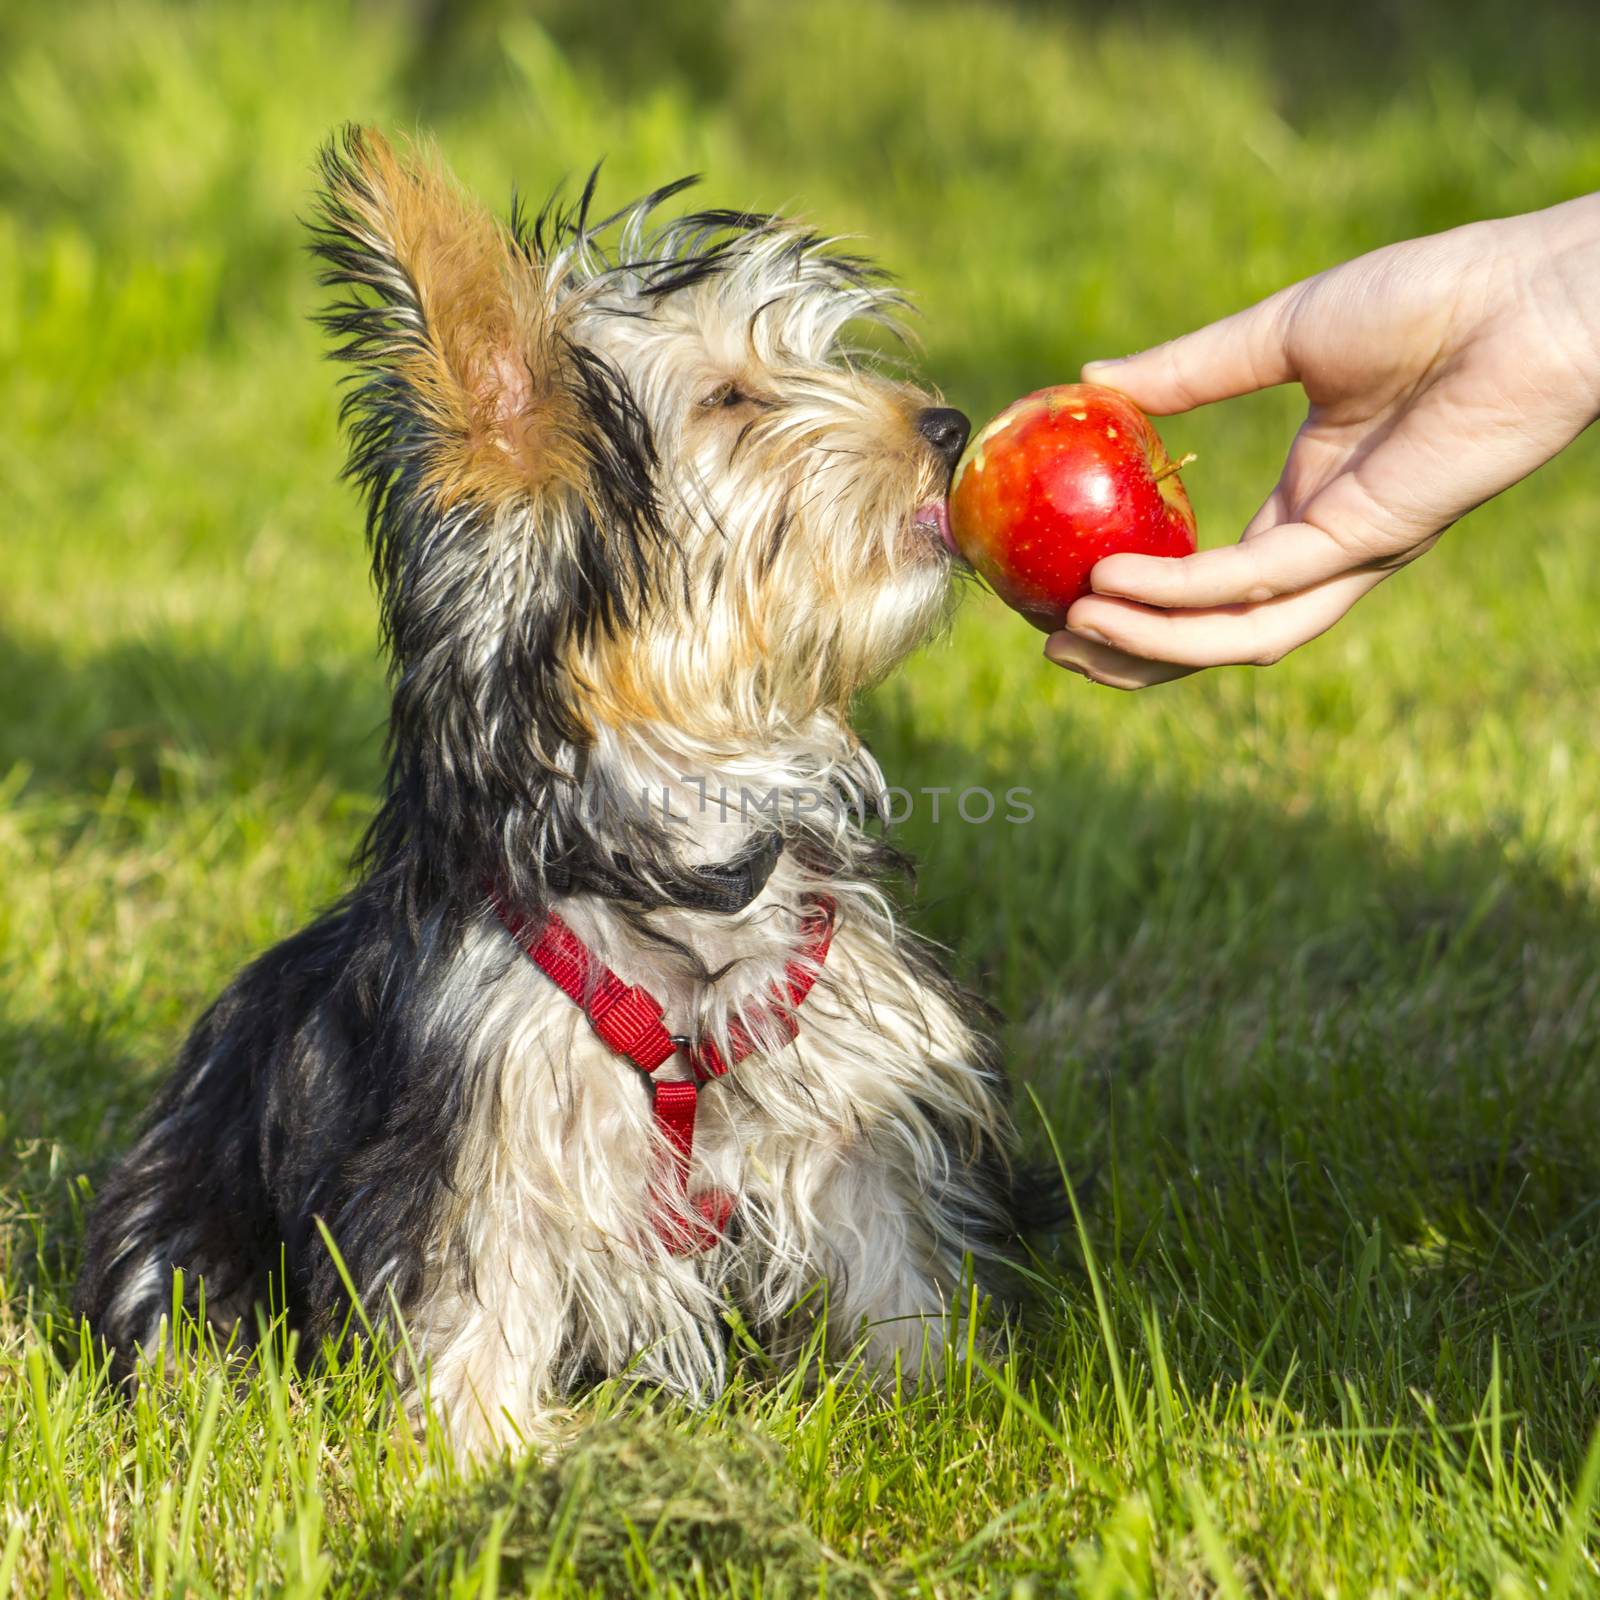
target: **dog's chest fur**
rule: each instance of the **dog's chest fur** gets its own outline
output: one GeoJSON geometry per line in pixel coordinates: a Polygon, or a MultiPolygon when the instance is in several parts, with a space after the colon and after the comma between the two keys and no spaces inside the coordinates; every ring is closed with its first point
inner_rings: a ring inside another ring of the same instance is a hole
{"type": "MultiPolygon", "coordinates": [[[[974,1038],[948,999],[916,972],[881,924],[846,903],[823,975],[801,1011],[795,1044],[769,1054],[760,1050],[701,1092],[689,1193],[717,1187],[737,1198],[727,1236],[707,1251],[674,1255],[657,1234],[665,1160],[644,1075],[595,1036],[578,1007],[522,955],[491,915],[466,938],[447,989],[479,997],[477,1017],[460,1042],[468,1100],[450,1185],[431,1242],[424,1289],[412,1317],[420,1345],[439,1352],[430,1377],[432,1401],[470,1435],[501,1436],[505,1421],[487,1414],[481,1397],[516,1395],[524,1373],[632,1372],[699,1393],[721,1380],[726,1307],[732,1305],[771,1341],[803,1339],[811,1316],[785,1318],[826,1280],[837,1314],[848,1315],[851,1273],[900,1261],[919,1282],[905,1309],[927,1310],[928,1285],[958,1276],[961,1244],[929,1221],[929,1193],[945,1191],[962,1162],[951,1136],[982,1144],[994,1136],[992,1084],[975,1059],[974,1038]]],[[[791,948],[779,930],[795,926],[775,892],[745,914],[746,957],[715,985],[691,985],[637,947],[616,954],[617,974],[664,999],[668,1028],[686,1034],[764,995],[791,948]]],[[[684,1075],[675,1060],[660,1075],[684,1075]]]]}

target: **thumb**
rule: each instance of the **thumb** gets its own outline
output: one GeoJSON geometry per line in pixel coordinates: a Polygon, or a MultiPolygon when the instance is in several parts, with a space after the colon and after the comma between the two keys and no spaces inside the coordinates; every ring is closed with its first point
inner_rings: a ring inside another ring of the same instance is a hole
{"type": "Polygon", "coordinates": [[[1299,285],[1294,285],[1250,307],[1200,329],[1120,360],[1089,362],[1082,370],[1082,380],[1119,389],[1147,412],[1165,416],[1293,380],[1295,375],[1284,345],[1283,330],[1299,285]]]}

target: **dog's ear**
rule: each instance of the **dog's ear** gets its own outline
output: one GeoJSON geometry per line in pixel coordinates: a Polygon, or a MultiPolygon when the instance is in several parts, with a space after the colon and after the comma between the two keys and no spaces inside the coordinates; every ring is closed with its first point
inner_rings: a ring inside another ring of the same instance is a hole
{"type": "Polygon", "coordinates": [[[352,439],[348,472],[365,488],[378,575],[388,598],[429,525],[519,519],[545,547],[524,552],[571,602],[567,619],[576,626],[623,621],[649,571],[646,548],[660,533],[651,498],[652,441],[642,416],[614,370],[572,334],[571,297],[562,274],[460,190],[429,149],[397,149],[371,130],[350,128],[322,151],[323,192],[313,226],[313,251],[323,264],[323,286],[346,290],[320,317],[337,342],[332,354],[356,366],[356,385],[345,399],[344,417],[352,439]]]}

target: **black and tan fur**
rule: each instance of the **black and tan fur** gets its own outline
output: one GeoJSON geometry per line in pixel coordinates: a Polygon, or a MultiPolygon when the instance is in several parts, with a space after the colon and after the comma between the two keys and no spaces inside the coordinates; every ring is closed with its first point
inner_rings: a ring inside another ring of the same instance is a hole
{"type": "Polygon", "coordinates": [[[354,378],[346,408],[353,478],[361,485],[394,684],[387,779],[354,886],[339,904],[241,973],[195,1027],[139,1141],[98,1194],[78,1303],[125,1369],[157,1342],[175,1268],[246,1347],[270,1291],[315,1345],[348,1307],[317,1225],[326,1225],[370,1314],[400,1313],[427,1366],[426,1397],[465,1449],[542,1434],[575,1382],[625,1369],[696,1394],[720,1380],[729,1300],[781,1355],[795,1345],[794,1309],[826,1289],[834,1345],[916,1360],[928,1321],[945,1316],[968,1254],[988,1261],[1008,1232],[1010,1131],[992,1047],[934,954],[901,927],[881,885],[889,853],[861,824],[882,775],[847,723],[851,699],[939,625],[952,563],[937,525],[966,420],[843,346],[849,325],[892,313],[896,300],[870,266],[788,221],[721,211],[651,222],[677,185],[604,220],[579,203],[501,225],[460,192],[429,155],[353,131],[326,152],[314,247],[336,300],[324,319],[354,378]],[[824,890],[839,907],[836,942],[791,1046],[759,1052],[703,1095],[693,1184],[716,1183],[739,1198],[725,1237],[704,1255],[671,1255],[649,1222],[661,1156],[645,1085],[513,943],[489,902],[491,887],[529,918],[554,905],[607,963],[663,1000],[673,1031],[717,1036],[783,972],[810,895],[824,890]],[[772,827],[785,848],[761,894],[739,912],[683,910],[676,891],[697,863],[731,858],[772,827]],[[722,789],[827,801],[721,808],[699,798],[722,789]]]}

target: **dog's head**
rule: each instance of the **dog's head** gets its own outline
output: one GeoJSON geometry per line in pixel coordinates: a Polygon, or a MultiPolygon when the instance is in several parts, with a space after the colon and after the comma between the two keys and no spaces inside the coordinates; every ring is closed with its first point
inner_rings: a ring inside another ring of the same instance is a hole
{"type": "Polygon", "coordinates": [[[523,788],[529,763],[560,773],[607,729],[692,729],[698,739],[737,748],[835,712],[927,635],[943,616],[951,571],[944,495],[967,432],[966,418],[862,358],[842,341],[850,324],[892,316],[897,300],[873,267],[794,224],[770,217],[707,211],[655,226],[651,212],[681,184],[597,221],[588,190],[576,205],[501,224],[463,195],[431,157],[352,131],[324,154],[325,190],[314,243],[328,284],[348,290],[324,318],[359,373],[347,404],[353,472],[369,494],[369,529],[396,678],[395,755],[413,735],[436,752],[411,781],[426,785],[446,769],[481,786],[523,788]]]}

